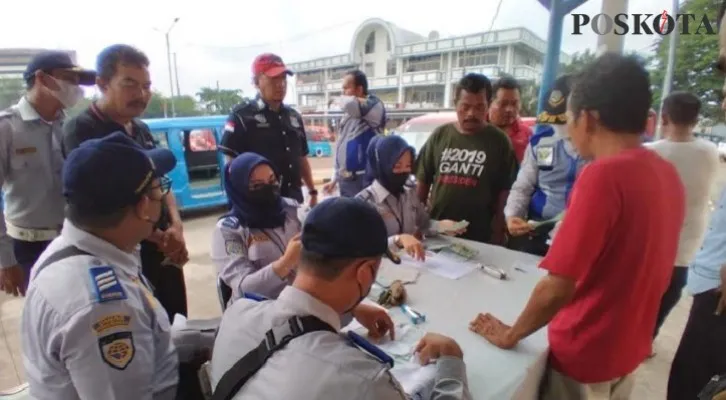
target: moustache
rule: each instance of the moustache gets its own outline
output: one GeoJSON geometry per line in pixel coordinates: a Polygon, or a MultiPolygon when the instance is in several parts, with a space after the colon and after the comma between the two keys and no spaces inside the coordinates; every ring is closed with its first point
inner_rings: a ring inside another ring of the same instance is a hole
{"type": "Polygon", "coordinates": [[[465,118],[464,123],[478,123],[481,121],[475,118],[469,118],[471,119],[466,119],[465,118]]]}
{"type": "Polygon", "coordinates": [[[140,108],[146,108],[147,104],[146,102],[140,101],[133,101],[129,103],[128,104],[129,107],[140,108]]]}

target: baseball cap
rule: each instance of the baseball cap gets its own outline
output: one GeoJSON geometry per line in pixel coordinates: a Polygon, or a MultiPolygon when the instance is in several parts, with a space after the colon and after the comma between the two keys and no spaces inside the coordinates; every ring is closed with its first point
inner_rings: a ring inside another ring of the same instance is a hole
{"type": "Polygon", "coordinates": [[[537,117],[537,123],[542,124],[550,124],[561,125],[567,123],[566,111],[567,105],[567,101],[570,91],[570,83],[571,77],[568,75],[563,75],[554,82],[547,97],[547,101],[544,105],[542,111],[537,117]]]}
{"type": "Polygon", "coordinates": [[[95,84],[96,75],[95,71],[82,68],[75,64],[67,52],[59,51],[44,51],[33,57],[27,66],[23,75],[24,81],[29,82],[34,75],[36,71],[40,71],[49,72],[57,69],[68,70],[77,73],[79,77],[79,85],[91,86],[95,84]]]}
{"type": "Polygon", "coordinates": [[[70,152],[64,164],[62,174],[63,194],[70,205],[81,207],[85,211],[95,214],[112,212],[137,203],[154,178],[162,177],[171,171],[176,165],[176,160],[172,152],[166,149],[145,150],[123,132],[116,132],[108,136],[83,142],[79,147],[70,152]]]}
{"type": "Polygon", "coordinates": [[[280,56],[270,53],[263,53],[255,58],[252,68],[253,76],[256,77],[263,74],[269,77],[276,77],[284,73],[288,75],[293,75],[292,71],[288,69],[282,60],[280,56]]]}
{"type": "Polygon", "coordinates": [[[359,258],[385,256],[395,263],[400,263],[400,258],[390,252],[388,245],[388,234],[384,221],[375,208],[364,201],[356,198],[336,197],[327,199],[313,207],[304,222],[301,238],[302,245],[305,250],[331,258],[359,258]]]}

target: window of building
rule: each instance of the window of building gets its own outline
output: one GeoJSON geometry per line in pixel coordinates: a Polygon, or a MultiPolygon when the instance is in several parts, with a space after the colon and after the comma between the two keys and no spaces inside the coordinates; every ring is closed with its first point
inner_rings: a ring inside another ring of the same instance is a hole
{"type": "Polygon", "coordinates": [[[348,68],[336,68],[331,70],[330,71],[330,80],[342,80],[343,78],[349,70],[348,68]]]}
{"type": "Polygon", "coordinates": [[[499,51],[496,49],[483,49],[464,51],[459,52],[458,61],[457,66],[460,68],[472,66],[491,65],[499,65],[499,51]]]}
{"type": "Polygon", "coordinates": [[[301,72],[296,74],[297,82],[300,83],[319,83],[323,81],[323,71],[315,71],[313,72],[301,72]]]}
{"type": "Polygon", "coordinates": [[[404,72],[434,71],[437,71],[441,69],[441,59],[440,55],[434,55],[430,56],[416,56],[407,58],[404,62],[404,72]]]}
{"type": "Polygon", "coordinates": [[[369,78],[374,76],[374,63],[366,63],[364,67],[364,71],[363,71],[366,75],[369,78]]]}
{"type": "Polygon", "coordinates": [[[393,76],[397,75],[397,71],[396,67],[397,65],[397,61],[395,60],[388,60],[387,63],[387,76],[393,76]]]}
{"type": "Polygon", "coordinates": [[[364,50],[365,54],[371,54],[375,52],[375,32],[371,32],[366,40],[365,44],[365,48],[364,50]]]}

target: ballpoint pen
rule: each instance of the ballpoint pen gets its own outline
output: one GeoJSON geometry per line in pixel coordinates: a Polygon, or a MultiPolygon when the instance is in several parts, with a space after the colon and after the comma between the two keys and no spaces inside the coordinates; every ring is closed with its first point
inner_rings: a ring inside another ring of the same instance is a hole
{"type": "Polygon", "coordinates": [[[502,280],[506,280],[507,278],[507,273],[502,270],[496,267],[482,264],[477,264],[477,268],[489,275],[498,279],[502,280]]]}
{"type": "Polygon", "coordinates": [[[405,304],[400,305],[400,307],[404,312],[411,320],[413,324],[417,324],[421,322],[425,322],[427,320],[426,319],[425,315],[421,313],[416,311],[412,308],[405,304]]]}

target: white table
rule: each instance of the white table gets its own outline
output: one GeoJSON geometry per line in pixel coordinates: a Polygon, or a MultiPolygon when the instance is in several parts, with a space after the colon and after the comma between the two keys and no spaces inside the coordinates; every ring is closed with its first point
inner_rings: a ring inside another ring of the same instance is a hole
{"type": "MultiPolygon", "coordinates": [[[[542,329],[524,340],[514,350],[502,350],[490,344],[484,338],[468,330],[469,323],[479,313],[489,312],[511,325],[524,308],[533,288],[543,273],[536,268],[540,258],[535,256],[481,243],[458,239],[453,240],[459,240],[480,252],[475,261],[499,267],[507,272],[509,280],[499,280],[477,270],[457,280],[451,280],[426,272],[421,273],[416,283],[406,286],[408,297],[407,304],[426,315],[426,321],[421,327],[426,331],[435,332],[454,338],[463,349],[468,378],[468,384],[473,398],[479,400],[536,399],[540,380],[546,366],[548,346],[546,329],[542,329]],[[515,270],[515,264],[526,272],[515,270]]],[[[387,269],[398,267],[389,261],[384,261],[380,274],[385,275],[387,269]]]]}

